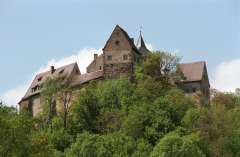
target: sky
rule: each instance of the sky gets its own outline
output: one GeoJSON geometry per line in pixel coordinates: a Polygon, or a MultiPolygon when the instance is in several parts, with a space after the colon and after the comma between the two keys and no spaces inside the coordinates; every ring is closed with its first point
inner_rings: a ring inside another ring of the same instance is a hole
{"type": "Polygon", "coordinates": [[[93,53],[101,53],[101,50],[116,24],[118,24],[127,31],[130,36],[137,40],[140,28],[142,28],[143,35],[146,42],[150,49],[157,50],[162,50],[175,53],[182,58],[181,62],[206,61],[211,84],[211,87],[224,91],[233,91],[240,86],[240,4],[239,0],[180,0],[123,0],[119,1],[115,0],[0,0],[0,69],[1,73],[0,78],[0,99],[9,105],[15,105],[25,93],[35,74],[48,69],[50,65],[60,66],[72,62],[78,62],[82,73],[93,58],[93,53]]]}

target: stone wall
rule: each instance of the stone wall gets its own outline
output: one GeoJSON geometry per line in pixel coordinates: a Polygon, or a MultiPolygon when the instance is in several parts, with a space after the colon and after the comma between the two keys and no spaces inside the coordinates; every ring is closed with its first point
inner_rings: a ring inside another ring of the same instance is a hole
{"type": "Polygon", "coordinates": [[[87,73],[94,72],[95,71],[102,70],[103,66],[103,55],[99,55],[101,56],[98,56],[95,58],[94,59],[91,63],[87,68],[87,73]]]}
{"type": "Polygon", "coordinates": [[[42,112],[43,108],[43,104],[41,104],[41,101],[40,96],[34,96],[36,97],[31,98],[31,104],[32,112],[32,116],[35,117],[40,113],[42,112]]]}

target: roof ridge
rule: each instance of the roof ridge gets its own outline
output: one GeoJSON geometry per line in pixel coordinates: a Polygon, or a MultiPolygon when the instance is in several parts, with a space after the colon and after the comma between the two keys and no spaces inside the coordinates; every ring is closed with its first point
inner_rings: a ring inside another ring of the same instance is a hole
{"type": "MultiPolygon", "coordinates": [[[[58,70],[64,67],[69,67],[67,66],[76,65],[74,64],[78,65],[77,62],[72,62],[74,63],[70,63],[65,65],[63,65],[54,69],[58,70]]],[[[45,70],[47,71],[40,72],[36,74],[36,76],[44,74],[48,72],[50,72],[50,70],[45,70]]]]}
{"type": "Polygon", "coordinates": [[[202,60],[204,61],[196,61],[190,62],[178,63],[181,64],[188,64],[201,63],[206,63],[206,61],[202,60]]]}
{"type": "Polygon", "coordinates": [[[140,53],[134,43],[131,39],[127,32],[121,27],[117,24],[114,28],[110,36],[106,42],[103,48],[103,51],[105,49],[112,35],[116,28],[119,28],[121,30],[119,31],[123,31],[122,32],[126,38],[130,45],[132,49],[136,51],[138,53],[140,53]]]}

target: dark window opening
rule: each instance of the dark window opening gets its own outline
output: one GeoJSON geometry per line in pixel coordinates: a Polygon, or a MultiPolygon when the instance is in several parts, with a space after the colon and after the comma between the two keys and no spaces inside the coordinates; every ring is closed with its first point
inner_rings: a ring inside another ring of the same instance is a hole
{"type": "Polygon", "coordinates": [[[42,79],[42,77],[39,77],[38,80],[39,83],[42,79]]]}
{"type": "Polygon", "coordinates": [[[37,91],[38,87],[39,86],[36,86],[32,88],[32,91],[33,93],[37,91]]]}
{"type": "Polygon", "coordinates": [[[101,68],[103,67],[99,66],[99,70],[103,69],[101,68]]]}
{"type": "Polygon", "coordinates": [[[123,60],[128,60],[128,55],[123,55],[123,60]]]}
{"type": "Polygon", "coordinates": [[[192,91],[195,92],[196,92],[196,88],[192,88],[192,91]]]}
{"type": "Polygon", "coordinates": [[[64,72],[64,69],[63,69],[58,73],[61,74],[64,72]]]}
{"type": "Polygon", "coordinates": [[[112,56],[107,56],[107,60],[111,61],[112,60],[112,56]]]}
{"type": "Polygon", "coordinates": [[[115,45],[119,45],[120,42],[117,40],[115,41],[115,45]]]}

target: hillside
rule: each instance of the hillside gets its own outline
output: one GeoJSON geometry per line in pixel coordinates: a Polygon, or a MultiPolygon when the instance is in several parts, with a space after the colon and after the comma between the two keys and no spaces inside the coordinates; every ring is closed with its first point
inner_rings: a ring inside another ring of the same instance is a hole
{"type": "Polygon", "coordinates": [[[173,81],[182,80],[183,77],[177,66],[180,59],[176,56],[161,52],[155,52],[148,56],[147,59],[138,64],[135,69],[134,78],[122,77],[115,79],[96,80],[86,84],[80,89],[74,89],[68,84],[64,78],[49,79],[44,84],[40,99],[44,102],[42,113],[33,118],[24,108],[20,113],[14,108],[7,107],[3,104],[0,105],[0,156],[9,157],[111,157],[193,157],[232,157],[239,156],[240,152],[240,97],[239,92],[233,93],[224,93],[212,91],[209,102],[201,93],[187,94],[182,91],[173,81]]]}

